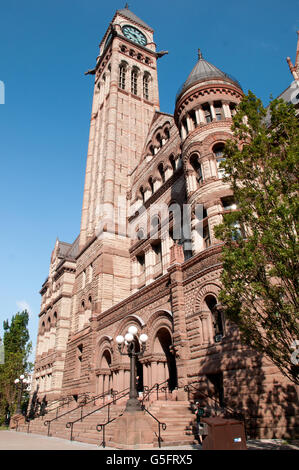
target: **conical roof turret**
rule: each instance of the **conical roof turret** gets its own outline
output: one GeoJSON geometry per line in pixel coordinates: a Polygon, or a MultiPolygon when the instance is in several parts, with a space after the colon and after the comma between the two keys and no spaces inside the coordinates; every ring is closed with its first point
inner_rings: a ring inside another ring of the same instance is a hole
{"type": "Polygon", "coordinates": [[[222,79],[227,82],[227,81],[232,83],[242,90],[240,83],[236,79],[230,75],[222,71],[218,68],[203,58],[202,52],[198,48],[198,60],[195,66],[192,70],[187,79],[178,91],[176,99],[178,99],[180,95],[189,88],[195,84],[198,83],[213,79],[222,79]]]}

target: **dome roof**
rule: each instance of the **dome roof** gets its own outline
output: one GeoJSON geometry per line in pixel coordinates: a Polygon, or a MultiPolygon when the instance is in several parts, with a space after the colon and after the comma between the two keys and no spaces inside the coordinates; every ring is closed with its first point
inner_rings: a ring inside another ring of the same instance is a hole
{"type": "Polygon", "coordinates": [[[185,82],[180,88],[177,94],[176,99],[187,89],[192,85],[197,82],[204,81],[208,79],[224,79],[225,81],[229,81],[237,86],[242,90],[240,83],[236,79],[222,71],[204,59],[199,49],[198,52],[198,61],[185,82]]]}

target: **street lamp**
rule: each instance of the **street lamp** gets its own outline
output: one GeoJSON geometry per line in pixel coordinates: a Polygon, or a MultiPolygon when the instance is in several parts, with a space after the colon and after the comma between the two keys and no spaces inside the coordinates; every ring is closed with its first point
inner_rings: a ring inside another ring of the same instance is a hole
{"type": "Polygon", "coordinates": [[[140,357],[144,354],[146,347],[146,341],[148,340],[148,336],[145,334],[141,334],[139,339],[137,335],[138,330],[136,326],[133,325],[128,328],[128,331],[124,337],[120,335],[116,337],[116,341],[118,345],[118,349],[121,355],[126,355],[130,357],[130,387],[129,398],[126,405],[126,411],[134,412],[137,411],[141,411],[141,406],[140,402],[137,398],[136,369],[136,358],[140,357]],[[138,353],[136,350],[136,339],[141,343],[141,349],[138,353]],[[127,352],[124,352],[124,346],[126,346],[127,352]]]}
{"type": "Polygon", "coordinates": [[[25,378],[25,376],[24,375],[20,375],[20,377],[16,379],[15,379],[14,383],[15,383],[18,389],[18,398],[16,414],[21,414],[21,399],[23,391],[24,385],[25,384],[26,386],[29,382],[29,380],[25,378]],[[21,385],[18,385],[19,384],[21,385]]]}

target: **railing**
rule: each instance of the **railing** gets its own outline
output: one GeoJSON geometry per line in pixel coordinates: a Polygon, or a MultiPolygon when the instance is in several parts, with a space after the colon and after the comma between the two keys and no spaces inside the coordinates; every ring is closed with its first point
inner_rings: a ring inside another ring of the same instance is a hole
{"type": "Polygon", "coordinates": [[[187,384],[189,385],[184,386],[184,391],[188,393],[188,400],[190,400],[190,388],[191,388],[197,393],[201,395],[208,400],[209,400],[215,403],[214,408],[214,410],[216,415],[216,417],[218,412],[222,413],[225,412],[229,414],[232,417],[236,419],[244,420],[244,416],[239,412],[227,406],[221,406],[215,398],[210,396],[202,391],[198,389],[192,384],[187,384]]]}
{"type": "Polygon", "coordinates": [[[16,423],[16,429],[15,427],[16,432],[18,431],[19,423],[19,422],[23,420],[24,416],[18,418],[14,417],[10,419],[12,419],[12,421],[16,423]]]}
{"type": "Polygon", "coordinates": [[[166,430],[167,426],[166,423],[164,423],[160,422],[149,410],[148,411],[144,404],[141,405],[142,410],[146,411],[158,424],[158,444],[160,449],[161,447],[161,440],[162,442],[161,433],[161,425],[163,430],[166,430]]]}
{"type": "MultiPolygon", "coordinates": [[[[92,414],[105,408],[106,407],[108,407],[108,413],[110,417],[110,408],[111,402],[109,402],[83,416],[81,412],[81,417],[73,421],[71,421],[66,424],[66,428],[71,428],[70,440],[72,441],[73,439],[73,426],[76,422],[81,421],[92,414]]],[[[129,388],[127,388],[120,392],[117,392],[112,395],[113,399],[112,403],[114,404],[119,400],[126,396],[130,393],[128,389],[129,388]],[[115,398],[117,394],[122,394],[122,395],[116,398],[115,398]]],[[[109,422],[105,423],[108,424],[108,423],[109,422]]]]}
{"type": "Polygon", "coordinates": [[[81,419],[83,415],[83,407],[92,402],[94,402],[94,406],[96,400],[101,398],[105,399],[105,396],[110,395],[117,394],[117,392],[115,392],[111,389],[110,391],[107,391],[97,396],[96,396],[72,409],[50,420],[46,420],[44,423],[45,426],[48,426],[48,437],[50,434],[50,426],[52,422],[80,408],[81,408],[81,419]]]}
{"type": "Polygon", "coordinates": [[[147,399],[148,402],[149,400],[150,394],[155,392],[156,390],[156,395],[157,401],[159,398],[159,391],[164,392],[165,392],[165,400],[169,399],[168,398],[167,391],[169,391],[168,380],[168,379],[160,383],[155,383],[150,389],[146,386],[144,387],[144,391],[146,392],[143,396],[142,400],[141,401],[142,405],[144,405],[144,401],[147,399]],[[163,385],[166,384],[168,385],[163,385]]]}
{"type": "Polygon", "coordinates": [[[106,447],[105,434],[105,430],[107,425],[114,421],[123,415],[124,411],[119,415],[117,417],[110,419],[110,404],[108,404],[108,413],[107,422],[105,423],[101,423],[96,425],[96,430],[99,432],[103,431],[103,439],[101,444],[98,445],[101,446],[104,448],[106,447]]]}

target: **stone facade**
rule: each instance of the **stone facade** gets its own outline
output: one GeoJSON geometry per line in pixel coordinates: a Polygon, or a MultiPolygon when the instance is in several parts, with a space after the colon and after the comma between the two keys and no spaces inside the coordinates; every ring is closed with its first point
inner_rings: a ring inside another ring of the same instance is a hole
{"type": "Polygon", "coordinates": [[[252,435],[271,437],[294,435],[296,391],[269,361],[240,344],[238,330],[225,319],[217,302],[220,287],[221,259],[221,245],[214,235],[214,228],[221,220],[223,212],[235,209],[232,191],[222,179],[221,161],[224,142],[231,136],[232,115],[243,94],[239,83],[204,60],[200,52],[198,62],[177,96],[174,116],[159,111],[157,60],[163,53],[157,53],[151,28],[126,8],[116,12],[100,44],[100,52],[95,69],[88,72],[95,77],[80,234],[72,245],[57,240],[52,254],[49,275],[41,290],[42,298],[34,377],[32,391],[38,390],[40,397],[47,395],[48,401],[86,392],[96,396],[112,388],[119,391],[129,386],[129,359],[119,354],[115,339],[132,324],[149,337],[144,355],[137,364],[140,389],[167,381],[177,400],[186,400],[185,385],[192,384],[214,399],[246,414],[252,435]]]}

